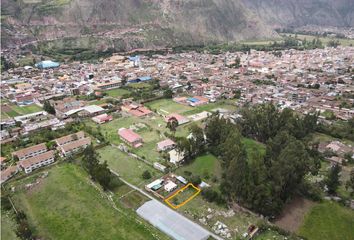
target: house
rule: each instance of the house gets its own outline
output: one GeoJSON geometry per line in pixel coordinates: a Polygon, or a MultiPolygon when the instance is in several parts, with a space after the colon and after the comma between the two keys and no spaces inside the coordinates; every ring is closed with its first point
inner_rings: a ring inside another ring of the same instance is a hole
{"type": "Polygon", "coordinates": [[[154,162],[153,165],[154,168],[162,172],[165,172],[166,170],[166,166],[163,165],[157,162],[154,162]]]}
{"type": "Polygon", "coordinates": [[[103,114],[96,116],[91,119],[98,124],[106,123],[107,122],[112,121],[113,117],[106,114],[103,114]]]}
{"type": "Polygon", "coordinates": [[[23,168],[26,174],[30,173],[34,170],[39,168],[50,164],[54,162],[55,158],[54,153],[54,151],[52,150],[35,156],[24,160],[19,163],[20,167],[23,168]]]}
{"type": "Polygon", "coordinates": [[[118,80],[112,81],[111,81],[103,83],[101,83],[96,86],[96,90],[106,90],[113,89],[121,87],[122,83],[121,79],[118,80]]]}
{"type": "Polygon", "coordinates": [[[145,107],[139,104],[131,103],[127,103],[129,104],[125,104],[121,107],[122,111],[128,112],[128,113],[133,115],[137,117],[142,117],[147,116],[152,114],[153,112],[145,107]]]}
{"type": "Polygon", "coordinates": [[[60,146],[76,141],[80,139],[82,139],[86,136],[85,135],[83,131],[81,131],[79,132],[65,136],[64,136],[60,138],[55,139],[56,144],[59,146],[60,146]]]}
{"type": "Polygon", "coordinates": [[[158,143],[157,144],[157,150],[160,151],[164,151],[172,149],[176,146],[176,143],[170,139],[167,139],[162,141],[158,143]]]}
{"type": "Polygon", "coordinates": [[[17,166],[15,165],[16,166],[11,166],[2,171],[1,172],[1,182],[0,182],[1,184],[5,182],[16,174],[19,172],[17,171],[19,171],[17,166]]]}
{"type": "Polygon", "coordinates": [[[177,164],[183,161],[184,159],[184,153],[181,153],[177,151],[174,149],[169,152],[170,162],[174,164],[177,164]]]}
{"type": "Polygon", "coordinates": [[[4,157],[0,157],[0,163],[1,169],[5,166],[6,162],[7,159],[4,157]]]}
{"type": "Polygon", "coordinates": [[[62,156],[69,156],[84,149],[90,145],[91,143],[91,138],[87,137],[85,138],[83,138],[58,146],[58,150],[60,151],[62,156]]]}
{"type": "Polygon", "coordinates": [[[170,192],[171,192],[177,188],[177,184],[176,184],[173,182],[169,180],[164,186],[165,191],[170,192]]]}
{"type": "Polygon", "coordinates": [[[23,149],[13,152],[12,155],[14,157],[16,156],[21,161],[26,159],[29,158],[36,156],[43,153],[47,151],[47,148],[45,143],[43,143],[23,149]]]}
{"type": "Polygon", "coordinates": [[[165,117],[165,121],[168,122],[174,118],[177,120],[179,126],[180,125],[190,122],[188,121],[191,121],[187,118],[183,116],[176,113],[171,113],[173,114],[170,114],[165,117]]]}
{"type": "Polygon", "coordinates": [[[122,128],[118,130],[118,134],[122,140],[132,147],[137,148],[141,146],[142,146],[143,140],[140,135],[137,134],[130,129],[122,128]]]}

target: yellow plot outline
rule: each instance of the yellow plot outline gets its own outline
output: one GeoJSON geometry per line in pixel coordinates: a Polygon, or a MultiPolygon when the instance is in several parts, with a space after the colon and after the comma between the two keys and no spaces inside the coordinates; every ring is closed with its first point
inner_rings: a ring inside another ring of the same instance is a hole
{"type": "Polygon", "coordinates": [[[164,199],[164,200],[171,208],[176,209],[184,205],[190,201],[198,195],[201,191],[202,190],[197,187],[195,187],[192,183],[188,183],[187,185],[181,188],[175,192],[170,196],[164,199]],[[192,186],[197,192],[190,197],[186,200],[178,205],[175,205],[169,202],[169,200],[170,200],[178,194],[190,186],[192,186]]]}

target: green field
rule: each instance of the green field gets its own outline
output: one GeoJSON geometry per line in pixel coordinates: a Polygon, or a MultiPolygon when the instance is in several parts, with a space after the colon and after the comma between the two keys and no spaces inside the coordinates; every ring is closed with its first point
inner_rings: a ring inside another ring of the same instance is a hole
{"type": "Polygon", "coordinates": [[[40,111],[42,111],[42,108],[41,108],[35,104],[33,104],[26,106],[21,107],[13,104],[8,104],[6,105],[12,109],[9,111],[5,111],[4,107],[2,105],[1,110],[1,118],[4,119],[18,116],[32,113],[40,111]]]}
{"type": "Polygon", "coordinates": [[[154,101],[144,104],[148,107],[153,110],[155,110],[161,112],[162,114],[177,113],[182,113],[193,110],[193,107],[177,103],[170,99],[162,99],[154,101]]]}
{"type": "Polygon", "coordinates": [[[278,232],[271,230],[267,230],[263,232],[258,235],[253,239],[258,240],[284,240],[288,239],[288,238],[282,235],[281,236],[278,232]]]}
{"type": "Polygon", "coordinates": [[[142,178],[142,174],[146,169],[150,172],[153,177],[151,178],[156,178],[162,175],[162,173],[150,166],[145,163],[127,155],[116,148],[111,146],[107,146],[98,150],[98,152],[102,161],[107,161],[109,167],[120,175],[124,179],[131,183],[139,186],[143,186],[147,182],[151,180],[145,180],[142,178]]]}
{"type": "Polygon", "coordinates": [[[48,177],[41,179],[39,184],[27,191],[23,186],[29,182],[34,182],[34,177],[27,178],[16,182],[16,191],[13,197],[16,206],[20,209],[24,210],[29,220],[30,224],[36,228],[36,234],[40,236],[44,239],[81,239],[85,240],[90,239],[168,239],[151,226],[142,221],[137,222],[137,216],[132,212],[127,213],[123,208],[116,204],[118,211],[114,209],[111,202],[107,199],[105,194],[100,189],[93,186],[86,172],[76,165],[70,164],[62,164],[51,167],[48,177]]]}
{"type": "Polygon", "coordinates": [[[350,240],[354,239],[354,211],[348,208],[343,207],[336,203],[332,202],[323,202],[313,207],[310,211],[305,218],[304,222],[299,231],[300,235],[312,240],[350,240]]]}
{"type": "Polygon", "coordinates": [[[208,182],[208,179],[214,176],[218,178],[222,177],[221,176],[221,167],[220,162],[216,157],[211,154],[205,154],[207,155],[200,156],[198,157],[189,164],[183,166],[177,169],[176,173],[181,175],[185,175],[184,172],[187,171],[191,172],[192,174],[201,176],[202,179],[208,182]]]}
{"type": "Polygon", "coordinates": [[[17,240],[19,239],[16,235],[16,223],[13,214],[10,213],[12,212],[6,212],[2,210],[1,211],[1,239],[17,240]]]}
{"type": "Polygon", "coordinates": [[[113,89],[105,91],[105,94],[106,92],[108,96],[116,98],[118,97],[122,97],[123,95],[128,94],[131,92],[125,89],[119,88],[115,88],[117,89],[113,89]]]}
{"type": "Polygon", "coordinates": [[[352,39],[333,38],[331,37],[319,37],[311,35],[295,34],[289,34],[287,33],[283,35],[285,35],[295,37],[295,35],[297,35],[297,39],[302,40],[306,39],[307,41],[311,41],[314,39],[319,38],[324,45],[327,45],[328,42],[332,40],[339,41],[342,46],[350,46],[351,44],[354,45],[354,40],[352,39]]]}

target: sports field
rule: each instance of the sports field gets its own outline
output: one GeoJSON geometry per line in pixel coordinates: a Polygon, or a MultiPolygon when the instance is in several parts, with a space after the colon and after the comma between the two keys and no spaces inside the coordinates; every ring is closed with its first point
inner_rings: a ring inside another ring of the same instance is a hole
{"type": "Polygon", "coordinates": [[[32,113],[40,111],[42,111],[42,108],[41,108],[35,104],[33,104],[26,106],[21,107],[16,105],[7,103],[8,104],[5,104],[1,105],[1,118],[4,119],[18,116],[32,113]]]}
{"type": "Polygon", "coordinates": [[[354,239],[354,211],[348,208],[343,207],[338,204],[333,202],[325,201],[325,202],[318,204],[312,208],[305,218],[303,224],[300,228],[298,234],[312,240],[350,240],[354,239]]]}
{"type": "Polygon", "coordinates": [[[131,92],[125,89],[119,88],[115,88],[117,89],[113,89],[105,91],[105,94],[106,92],[108,96],[116,98],[118,97],[122,97],[123,95],[128,94],[131,92]]]}
{"type": "Polygon", "coordinates": [[[51,167],[48,177],[40,180],[40,183],[28,190],[22,187],[31,180],[25,179],[16,182],[16,191],[13,198],[17,207],[25,211],[31,225],[36,226],[36,234],[40,236],[44,239],[60,239],[64,240],[81,239],[85,240],[90,239],[167,239],[167,237],[143,221],[137,221],[137,215],[127,210],[116,204],[118,210],[113,209],[112,203],[100,189],[94,186],[85,171],[73,164],[62,164],[51,167]]]}

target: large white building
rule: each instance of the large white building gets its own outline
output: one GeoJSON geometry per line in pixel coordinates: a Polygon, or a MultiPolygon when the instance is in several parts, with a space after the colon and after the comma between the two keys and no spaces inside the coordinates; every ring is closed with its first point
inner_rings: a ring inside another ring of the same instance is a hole
{"type": "Polygon", "coordinates": [[[21,161],[19,164],[24,170],[26,174],[30,173],[34,170],[41,167],[48,165],[54,162],[55,160],[54,150],[53,152],[52,150],[47,152],[46,152],[27,159],[21,161]]]}

